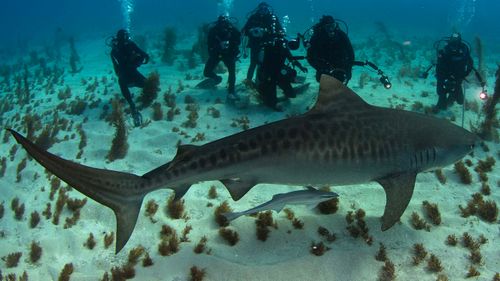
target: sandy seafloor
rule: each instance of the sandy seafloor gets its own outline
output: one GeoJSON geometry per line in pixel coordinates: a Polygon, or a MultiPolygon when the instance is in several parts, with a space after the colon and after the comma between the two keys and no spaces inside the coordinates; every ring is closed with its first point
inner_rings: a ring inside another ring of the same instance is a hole
{"type": "MultiPolygon", "coordinates": [[[[340,196],[340,208],[336,214],[324,215],[303,206],[291,206],[297,217],[304,222],[304,229],[294,229],[284,213],[274,214],[279,229],[272,229],[268,240],[263,242],[256,239],[254,217],[242,217],[231,224],[231,228],[239,233],[241,241],[232,248],[218,234],[218,228],[213,218],[213,209],[226,199],[235,210],[243,210],[269,200],[273,194],[299,189],[295,187],[262,184],[255,187],[237,203],[233,202],[224,187],[219,182],[205,182],[193,185],[184,198],[188,220],[171,220],[163,210],[171,191],[166,189],[147,194],[144,203],[154,198],[160,206],[153,223],[142,211],[135,229],[126,246],[118,255],[114,255],[114,245],[106,250],[103,245],[103,235],[115,230],[115,219],[112,210],[89,199],[81,212],[81,218],[76,225],[68,229],[63,229],[64,219],[72,214],[64,208],[59,226],[44,218],[35,229],[29,228],[29,216],[34,211],[42,212],[49,201],[50,183],[43,168],[31,159],[20,173],[21,180],[16,183],[17,165],[28,155],[19,147],[11,159],[10,150],[18,144],[10,137],[0,144],[0,157],[7,157],[6,173],[0,180],[0,201],[4,204],[5,214],[0,220],[0,257],[12,252],[23,252],[18,267],[6,268],[4,262],[0,262],[2,274],[27,272],[30,280],[56,280],[65,263],[73,263],[75,269],[70,280],[98,280],[114,266],[120,266],[126,262],[129,250],[141,244],[150,255],[154,263],[151,267],[136,266],[136,280],[189,280],[189,269],[194,265],[206,270],[206,280],[377,280],[383,263],[374,259],[381,242],[386,246],[389,258],[395,264],[397,280],[437,280],[438,274],[428,271],[425,262],[418,266],[412,265],[413,243],[423,243],[427,250],[441,259],[444,269],[441,273],[451,280],[464,280],[470,264],[469,250],[460,244],[454,247],[445,244],[446,237],[452,233],[460,237],[466,231],[476,239],[482,233],[489,241],[481,247],[483,262],[477,268],[481,274],[476,280],[492,280],[495,273],[500,271],[500,224],[486,222],[475,216],[461,217],[458,205],[465,206],[473,193],[480,192],[481,183],[472,168],[473,181],[471,185],[462,185],[452,166],[443,169],[448,182],[441,184],[433,173],[418,174],[413,197],[399,224],[381,233],[379,217],[383,214],[385,199],[383,189],[376,183],[332,187],[340,196]],[[181,243],[179,252],[171,256],[161,256],[158,252],[159,234],[162,224],[173,226],[179,234],[187,224],[192,226],[188,242],[181,243]],[[371,247],[360,238],[352,238],[346,228],[346,213],[363,207],[374,243],[371,247]],[[421,203],[425,200],[438,204],[442,219],[442,225],[430,227],[430,231],[414,229],[409,221],[413,211],[426,218],[421,203]],[[326,241],[316,233],[318,226],[323,226],[336,234],[337,240],[332,243],[324,242],[330,249],[322,257],[310,254],[311,242],[326,241]],[[35,264],[29,262],[29,247],[32,241],[38,241],[43,249],[42,259],[35,264]],[[17,196],[26,208],[22,221],[15,220],[9,204],[17,196]],[[195,254],[192,248],[206,234],[211,253],[195,254]],[[92,232],[98,242],[92,251],[82,245],[92,232]],[[217,186],[218,198],[209,200],[207,193],[211,185],[217,186]]],[[[77,162],[90,166],[127,172],[140,175],[171,160],[175,154],[178,140],[187,145],[197,133],[205,133],[205,141],[194,143],[200,144],[239,132],[241,127],[232,127],[233,120],[247,115],[250,128],[284,118],[289,114],[300,114],[313,104],[318,90],[312,67],[306,77],[312,87],[305,93],[285,104],[286,112],[274,112],[252,101],[248,108],[242,109],[214,101],[218,98],[224,101],[226,92],[223,86],[215,90],[193,89],[199,79],[186,80],[186,73],[200,78],[203,68],[202,62],[194,69],[180,70],[179,65],[184,59],[180,54],[173,67],[161,63],[157,50],[153,50],[152,63],[139,68],[145,74],[155,70],[160,72],[161,88],[158,98],[165,114],[167,110],[162,94],[171,86],[175,94],[180,80],[185,88],[175,96],[181,112],[173,121],[154,121],[142,128],[134,128],[127,114],[129,151],[126,158],[109,163],[106,158],[115,129],[107,122],[99,118],[102,109],[119,91],[103,39],[79,39],[77,46],[84,68],[79,74],[68,73],[68,53],[65,48],[60,66],[65,68],[64,83],[57,85],[55,94],[47,97],[41,85],[33,85],[31,104],[41,101],[34,110],[40,115],[49,112],[43,119],[42,124],[51,124],[54,107],[60,103],[56,93],[67,86],[72,88],[72,99],[102,99],[97,108],[87,109],[79,116],[59,112],[59,117],[71,120],[75,125],[82,124],[88,140],[81,157],[77,162]],[[187,118],[184,101],[186,95],[192,96],[199,106],[199,118],[195,129],[180,127],[187,118]],[[89,93],[81,82],[96,77],[100,82],[95,92],[89,93]],[[211,106],[220,111],[220,118],[214,118],[206,111],[211,106]],[[175,126],[190,137],[172,131],[175,126]],[[107,83],[101,83],[102,77],[107,77],[107,83]],[[105,86],[109,93],[103,96],[105,86]]],[[[358,59],[371,58],[391,77],[393,88],[387,91],[377,82],[375,73],[356,67],[350,87],[371,104],[388,107],[404,104],[409,111],[416,100],[429,107],[436,103],[435,80],[432,75],[426,80],[398,74],[404,64],[388,55],[391,49],[376,49],[367,42],[353,38],[358,59]],[[361,88],[359,81],[362,72],[375,79],[361,88]],[[421,96],[424,91],[430,94],[426,97],[421,96]]],[[[412,56],[411,67],[426,67],[435,54],[430,46],[433,39],[418,39],[405,50],[412,56]]],[[[74,161],[78,151],[79,137],[65,141],[64,137],[77,131],[60,131],[50,152],[74,161]]],[[[13,109],[2,114],[2,127],[22,128],[13,117],[18,113],[24,115],[28,106],[21,108],[3,84],[0,99],[16,104],[13,109]]],[[[500,60],[499,48],[487,45],[485,62],[488,75],[488,88],[493,91],[495,62],[500,60]]],[[[488,176],[492,194],[484,198],[500,203],[500,168],[496,164],[488,176]]],[[[498,161],[498,145],[487,141],[489,153],[477,148],[474,157],[466,156],[476,165],[478,160],[492,156],[498,161]]],[[[476,98],[479,87],[474,82],[466,85],[467,99],[482,103],[476,98]]],[[[478,120],[477,113],[467,109],[464,124],[468,128],[478,120]]],[[[237,67],[238,85],[245,76],[248,60],[242,60],[237,67]]],[[[461,123],[461,107],[455,104],[445,116],[456,115],[456,122],[461,123]]],[[[177,47],[187,49],[193,38],[184,38],[177,47]]],[[[72,190],[67,194],[72,198],[84,198],[79,192],[72,190]]],[[[145,120],[151,119],[152,109],[142,111],[145,120]]],[[[136,97],[140,90],[132,89],[136,97]]]]}

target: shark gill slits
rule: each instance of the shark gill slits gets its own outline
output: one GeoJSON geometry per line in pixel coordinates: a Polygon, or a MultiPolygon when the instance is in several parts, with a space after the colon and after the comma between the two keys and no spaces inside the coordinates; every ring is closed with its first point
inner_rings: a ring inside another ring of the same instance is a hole
{"type": "Polygon", "coordinates": [[[432,158],[434,160],[432,160],[434,164],[436,161],[436,156],[437,152],[435,147],[432,147],[432,151],[433,153],[432,158]]]}

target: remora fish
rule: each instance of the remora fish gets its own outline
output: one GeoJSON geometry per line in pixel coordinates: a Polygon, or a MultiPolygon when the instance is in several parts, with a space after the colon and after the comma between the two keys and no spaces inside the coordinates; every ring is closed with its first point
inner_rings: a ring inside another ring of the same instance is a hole
{"type": "Polygon", "coordinates": [[[210,180],[220,180],[228,189],[233,199],[238,200],[255,185],[261,183],[297,185],[303,186],[348,185],[376,181],[384,188],[386,195],[386,204],[382,220],[382,230],[387,230],[398,221],[411,199],[417,173],[454,163],[472,150],[477,140],[476,136],[468,131],[445,120],[407,111],[371,106],[336,79],[323,75],[321,79],[319,96],[313,108],[305,114],[250,129],[200,146],[188,145],[180,146],[173,160],[141,176],[117,171],[94,168],[82,165],[63,159],[40,148],[13,130],[9,130],[31,156],[52,173],[71,186],[92,199],[113,209],[117,220],[116,251],[120,251],[128,240],[135,226],[144,196],[151,191],[163,188],[173,188],[177,198],[181,198],[193,183],[210,180]]]}
{"type": "Polygon", "coordinates": [[[338,197],[338,194],[331,192],[321,191],[309,186],[308,186],[306,190],[302,190],[294,191],[286,193],[282,193],[273,195],[272,199],[262,204],[248,210],[239,212],[224,213],[223,215],[230,221],[244,215],[252,214],[268,210],[274,210],[279,213],[284,207],[286,205],[292,204],[297,205],[306,205],[312,208],[313,207],[322,202],[338,197]]]}

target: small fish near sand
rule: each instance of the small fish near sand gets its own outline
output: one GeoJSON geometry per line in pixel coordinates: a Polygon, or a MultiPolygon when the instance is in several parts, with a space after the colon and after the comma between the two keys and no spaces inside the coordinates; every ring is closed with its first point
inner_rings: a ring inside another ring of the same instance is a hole
{"type": "Polygon", "coordinates": [[[272,210],[279,212],[287,205],[305,205],[312,209],[320,203],[326,201],[339,197],[337,193],[318,190],[308,185],[306,190],[292,191],[293,192],[275,194],[272,199],[264,203],[253,208],[249,209],[245,211],[237,212],[226,213],[222,214],[224,216],[230,221],[234,220],[243,215],[248,215],[268,210],[272,210]]]}

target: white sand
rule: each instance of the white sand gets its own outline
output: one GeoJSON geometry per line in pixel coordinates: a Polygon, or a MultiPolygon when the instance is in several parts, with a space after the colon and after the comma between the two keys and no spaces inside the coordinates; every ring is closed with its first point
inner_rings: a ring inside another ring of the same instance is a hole
{"type": "MultiPolygon", "coordinates": [[[[99,280],[106,271],[126,263],[129,250],[141,244],[149,253],[155,264],[151,267],[136,266],[136,280],[188,280],[189,268],[194,265],[206,269],[206,280],[377,280],[382,263],[374,259],[381,242],[386,246],[389,258],[395,263],[398,280],[436,280],[437,274],[427,271],[425,261],[419,266],[412,265],[413,243],[423,243],[427,250],[440,258],[444,268],[443,273],[451,280],[463,280],[470,264],[468,250],[462,246],[450,247],[444,243],[449,233],[461,237],[463,232],[469,232],[475,239],[482,233],[489,241],[481,247],[484,263],[476,267],[482,274],[477,280],[492,280],[494,273],[500,271],[500,229],[498,223],[491,224],[472,216],[468,218],[461,218],[458,205],[465,206],[473,193],[479,192],[481,185],[474,171],[472,185],[462,185],[452,166],[443,169],[448,181],[445,185],[440,184],[433,173],[423,173],[418,176],[412,201],[398,224],[386,232],[381,232],[379,218],[383,212],[385,201],[383,189],[376,183],[331,188],[340,195],[340,210],[334,215],[321,215],[318,211],[299,206],[292,208],[305,225],[303,230],[294,229],[283,213],[273,214],[280,228],[271,230],[269,239],[264,243],[256,239],[254,218],[243,217],[233,222],[230,227],[240,233],[240,242],[234,247],[229,246],[218,236],[218,228],[213,219],[213,207],[206,207],[209,202],[216,206],[226,199],[235,210],[244,210],[268,200],[275,193],[295,190],[297,187],[257,185],[239,203],[234,203],[222,185],[217,182],[207,182],[193,185],[184,198],[189,220],[172,220],[165,215],[164,208],[170,191],[166,189],[150,193],[143,202],[153,199],[161,205],[153,223],[142,212],[135,229],[125,248],[115,257],[114,246],[104,250],[102,239],[105,232],[115,231],[115,219],[111,210],[89,199],[82,211],[81,218],[73,228],[63,229],[64,219],[72,214],[65,208],[58,226],[43,218],[35,229],[29,229],[29,217],[32,211],[42,212],[49,201],[50,182],[46,179],[44,169],[34,161],[28,161],[27,167],[21,172],[22,180],[16,183],[16,167],[27,154],[19,147],[13,161],[7,160],[7,172],[0,180],[0,202],[4,202],[5,214],[0,221],[0,258],[18,250],[24,254],[17,267],[7,269],[2,261],[0,265],[3,274],[28,272],[30,280],[56,280],[64,264],[72,262],[76,270],[70,280],[99,280]],[[160,241],[159,232],[163,223],[172,226],[180,234],[186,223],[194,227],[189,236],[190,242],[182,243],[180,252],[168,257],[159,256],[157,248],[160,241]],[[430,232],[412,229],[409,219],[414,211],[425,217],[421,202],[425,200],[439,204],[443,223],[439,226],[432,226],[430,232]],[[375,241],[370,247],[360,238],[352,238],[346,228],[345,217],[348,211],[363,208],[366,212],[366,222],[375,241]],[[337,241],[327,245],[332,249],[319,257],[309,253],[311,242],[325,241],[317,233],[317,226],[323,226],[337,234],[337,241]],[[44,250],[41,260],[35,265],[29,264],[29,246],[32,241],[38,241],[44,250]],[[9,204],[15,196],[27,206],[22,222],[15,220],[9,204]],[[192,249],[203,235],[207,236],[211,254],[195,254],[192,249]],[[97,238],[97,245],[92,251],[83,246],[90,232],[97,238]],[[208,199],[207,192],[211,185],[217,186],[219,197],[213,200],[208,199]]],[[[82,116],[73,116],[60,112],[59,116],[80,124],[84,117],[89,119],[82,125],[88,139],[82,159],[76,160],[80,138],[59,142],[50,148],[50,152],[86,165],[128,172],[140,175],[172,159],[175,154],[175,146],[178,140],[188,144],[197,133],[203,132],[208,142],[242,130],[231,126],[232,119],[248,116],[251,127],[305,111],[307,106],[312,105],[318,88],[311,68],[306,80],[312,83],[310,91],[286,104],[286,113],[273,112],[253,102],[249,108],[241,110],[224,104],[213,104],[216,97],[225,100],[225,88],[220,86],[215,92],[192,89],[199,80],[185,81],[185,73],[201,76],[203,65],[199,65],[196,69],[185,71],[156,62],[140,68],[144,74],[157,69],[161,76],[161,91],[158,98],[165,113],[168,109],[163,102],[163,93],[171,86],[175,94],[180,79],[186,88],[177,97],[177,104],[182,112],[172,122],[162,121],[153,122],[144,128],[133,128],[127,114],[129,151],[126,158],[109,163],[105,158],[115,130],[99,117],[102,108],[119,90],[102,39],[76,43],[85,69],[77,75],[64,74],[65,84],[72,88],[72,98],[86,98],[88,94],[81,82],[81,78],[107,77],[110,93],[102,98],[99,108],[86,110],[82,116]],[[184,99],[187,94],[194,97],[200,107],[196,129],[181,128],[180,124],[187,120],[184,99]],[[221,112],[221,118],[215,119],[206,112],[209,107],[214,107],[221,112]],[[171,131],[175,127],[188,134],[189,139],[171,131]]],[[[375,62],[390,76],[394,86],[389,92],[376,82],[370,82],[361,90],[358,84],[359,77],[366,69],[356,68],[350,86],[370,103],[387,107],[389,98],[394,105],[405,104],[407,110],[415,100],[429,107],[437,101],[432,75],[426,80],[414,80],[410,78],[396,78],[402,63],[386,66],[387,56],[383,54],[375,62]],[[424,90],[431,94],[424,98],[419,95],[424,90]]],[[[484,198],[500,203],[500,168],[497,164],[489,175],[492,194],[484,198]]],[[[49,103],[43,91],[34,90],[36,100],[44,101],[36,109],[37,113],[51,112],[58,102],[56,94],[49,103]]],[[[465,157],[474,163],[491,155],[498,161],[498,146],[489,142],[490,153],[477,149],[474,157],[465,157]]],[[[16,145],[13,138],[9,138],[7,143],[0,143],[0,157],[9,157],[10,148],[16,145]]],[[[360,59],[369,58],[377,51],[365,46],[356,51],[360,59]]],[[[237,79],[239,83],[245,77],[248,61],[244,60],[238,67],[237,79]]],[[[429,65],[422,52],[418,52],[412,67],[429,65]]],[[[4,124],[13,125],[11,118],[19,111],[17,105],[15,110],[3,114],[4,124]]],[[[495,64],[488,64],[490,93],[492,90],[495,64]]],[[[477,86],[467,86],[467,99],[476,98],[477,86]]],[[[475,113],[467,110],[465,125],[478,120],[475,113]]],[[[461,107],[454,105],[452,111],[460,124],[461,107]]],[[[151,118],[152,110],[147,108],[141,112],[145,120],[151,118]]],[[[489,54],[488,63],[500,59],[499,53],[489,54]]],[[[72,198],[85,198],[73,189],[68,195],[72,198]]],[[[96,94],[101,94],[105,88],[101,82],[96,94]]],[[[53,121],[51,115],[43,120],[44,125],[53,121]]],[[[61,131],[57,137],[61,139],[69,133],[61,131]]],[[[373,79],[377,78],[375,74],[368,72],[373,79]]],[[[132,89],[136,97],[140,91],[132,89]]],[[[57,85],[56,91],[65,87],[57,85]]]]}

